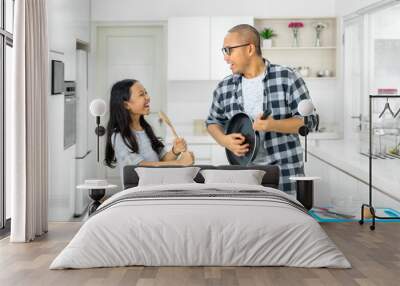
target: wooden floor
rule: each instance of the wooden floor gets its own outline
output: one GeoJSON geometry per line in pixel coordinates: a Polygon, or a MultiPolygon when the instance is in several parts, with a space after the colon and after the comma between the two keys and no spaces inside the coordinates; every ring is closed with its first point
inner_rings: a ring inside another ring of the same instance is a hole
{"type": "Polygon", "coordinates": [[[324,228],[332,239],[344,253],[352,264],[353,268],[348,270],[334,269],[311,269],[280,267],[136,267],[108,268],[81,270],[48,270],[49,264],[73,236],[80,227],[81,223],[51,223],[49,233],[41,239],[29,244],[10,244],[7,238],[0,241],[0,286],[35,285],[73,286],[78,285],[165,285],[169,286],[190,285],[247,285],[251,286],[272,285],[377,285],[387,286],[394,285],[400,285],[400,223],[380,223],[374,232],[370,231],[367,225],[361,226],[355,223],[336,223],[322,224],[324,228]]]}

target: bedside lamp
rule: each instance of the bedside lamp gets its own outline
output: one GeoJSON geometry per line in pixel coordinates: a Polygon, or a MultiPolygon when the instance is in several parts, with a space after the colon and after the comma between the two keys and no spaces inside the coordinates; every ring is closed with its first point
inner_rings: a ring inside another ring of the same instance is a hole
{"type": "Polygon", "coordinates": [[[104,116],[106,111],[106,104],[104,100],[100,99],[95,99],[91,101],[89,109],[92,116],[96,117],[96,122],[97,126],[95,130],[95,134],[97,135],[97,160],[99,163],[99,137],[104,135],[106,131],[104,127],[100,125],[100,117],[104,116]]]}
{"type": "MultiPolygon", "coordinates": [[[[307,210],[311,210],[313,206],[314,196],[313,197],[314,189],[314,181],[320,179],[319,177],[298,177],[294,176],[289,178],[291,180],[296,182],[296,199],[302,203],[307,210]]],[[[307,116],[313,115],[315,109],[312,101],[307,99],[307,100],[301,100],[298,106],[298,110],[300,114],[304,119],[304,125],[299,128],[299,134],[305,137],[305,162],[307,162],[307,136],[309,132],[308,124],[308,120],[307,116]]]]}
{"type": "Polygon", "coordinates": [[[308,125],[308,116],[312,115],[315,109],[313,104],[312,101],[307,99],[307,100],[301,100],[298,106],[298,110],[301,116],[303,116],[304,120],[304,125],[299,128],[299,133],[300,135],[305,137],[305,162],[307,162],[307,136],[310,130],[309,129],[307,125],[308,125]]]}

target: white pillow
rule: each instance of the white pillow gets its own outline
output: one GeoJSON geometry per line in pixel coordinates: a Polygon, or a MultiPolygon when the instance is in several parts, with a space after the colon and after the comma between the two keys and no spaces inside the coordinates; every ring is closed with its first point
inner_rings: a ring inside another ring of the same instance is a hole
{"type": "Polygon", "coordinates": [[[152,168],[138,167],[134,169],[138,175],[139,179],[138,186],[159,185],[174,184],[195,183],[194,179],[201,168],[197,167],[193,167],[171,168],[152,168]]]}
{"type": "Polygon", "coordinates": [[[208,170],[203,170],[200,172],[204,178],[206,184],[211,183],[233,183],[240,184],[257,185],[261,185],[262,180],[265,174],[265,171],[259,170],[220,170],[210,169],[208,170]]]}

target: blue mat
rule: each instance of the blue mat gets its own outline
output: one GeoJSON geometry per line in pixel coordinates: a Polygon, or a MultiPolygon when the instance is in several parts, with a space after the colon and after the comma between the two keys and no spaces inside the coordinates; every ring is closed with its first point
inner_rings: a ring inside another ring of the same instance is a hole
{"type": "MultiPolygon", "coordinates": [[[[324,216],[324,214],[319,212],[321,211],[317,209],[315,210],[313,209],[309,211],[309,214],[319,222],[358,222],[360,219],[360,217],[349,218],[331,217],[324,216]]],[[[400,217],[400,212],[391,208],[376,208],[376,213],[378,216],[387,217],[400,217]]],[[[400,219],[380,219],[376,218],[375,221],[378,222],[400,222],[400,219]]],[[[372,222],[372,219],[364,219],[365,222],[372,222]]]]}

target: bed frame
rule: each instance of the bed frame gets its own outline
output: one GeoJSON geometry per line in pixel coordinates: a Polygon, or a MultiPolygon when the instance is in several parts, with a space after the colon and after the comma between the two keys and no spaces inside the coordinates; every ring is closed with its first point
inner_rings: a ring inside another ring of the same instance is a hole
{"type": "MultiPolygon", "coordinates": [[[[214,166],[212,165],[194,165],[195,167],[199,167],[203,170],[207,169],[230,170],[262,170],[266,172],[262,180],[262,185],[266,187],[270,187],[278,189],[279,181],[280,171],[278,166],[262,166],[262,165],[243,167],[245,166],[227,165],[214,166]]],[[[134,169],[140,166],[134,165],[129,165],[124,167],[124,189],[135,187],[138,185],[139,177],[134,169]]],[[[204,178],[199,172],[194,179],[196,183],[204,183],[204,178]]],[[[182,166],[165,166],[161,167],[146,167],[149,168],[166,168],[164,167],[173,168],[182,168],[182,166]]]]}

